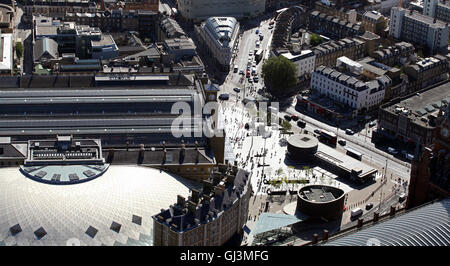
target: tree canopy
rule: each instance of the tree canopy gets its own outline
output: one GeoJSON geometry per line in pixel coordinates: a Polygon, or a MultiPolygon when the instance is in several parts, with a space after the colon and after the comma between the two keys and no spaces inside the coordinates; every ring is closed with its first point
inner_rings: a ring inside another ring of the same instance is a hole
{"type": "Polygon", "coordinates": [[[278,97],[288,95],[293,87],[297,84],[298,81],[297,66],[292,62],[283,56],[269,58],[264,64],[262,68],[262,74],[264,78],[264,81],[269,92],[274,96],[278,97]]]}
{"type": "Polygon", "coordinates": [[[16,52],[17,57],[20,58],[23,56],[23,46],[21,42],[16,42],[15,50],[16,52]]]}
{"type": "Polygon", "coordinates": [[[321,44],[324,41],[322,37],[314,33],[313,33],[310,38],[310,43],[313,47],[314,46],[321,44]]]}

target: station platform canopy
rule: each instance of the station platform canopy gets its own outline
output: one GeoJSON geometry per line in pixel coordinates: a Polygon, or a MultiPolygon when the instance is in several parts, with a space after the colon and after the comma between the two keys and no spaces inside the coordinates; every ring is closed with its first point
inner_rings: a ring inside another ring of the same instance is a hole
{"type": "Polygon", "coordinates": [[[300,222],[304,221],[307,217],[298,217],[294,215],[290,215],[275,213],[263,213],[260,215],[254,230],[253,229],[252,234],[256,236],[256,235],[274,230],[294,224],[300,222]]]}

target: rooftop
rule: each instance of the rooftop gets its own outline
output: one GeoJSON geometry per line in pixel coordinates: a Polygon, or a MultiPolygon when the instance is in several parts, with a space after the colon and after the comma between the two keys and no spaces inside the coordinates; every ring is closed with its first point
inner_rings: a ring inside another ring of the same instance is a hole
{"type": "Polygon", "coordinates": [[[397,114],[402,114],[408,117],[416,123],[427,125],[428,123],[427,119],[426,119],[428,115],[437,113],[442,104],[450,104],[450,83],[448,82],[442,85],[413,95],[409,95],[404,99],[397,103],[388,105],[382,108],[390,112],[397,114]]]}
{"type": "Polygon", "coordinates": [[[71,240],[76,239],[81,246],[120,245],[152,245],[152,234],[153,222],[151,217],[163,208],[167,208],[169,203],[178,195],[188,195],[190,189],[199,187],[196,183],[173,175],[163,171],[146,167],[132,166],[116,166],[112,165],[102,176],[88,182],[70,185],[50,185],[35,181],[22,175],[18,168],[0,168],[0,194],[9,196],[0,201],[0,212],[1,230],[6,233],[0,235],[0,245],[36,246],[34,245],[64,246],[72,244],[71,240]],[[42,227],[45,233],[40,235],[38,229],[42,227]],[[40,236],[36,238],[36,230],[40,236]]]}
{"type": "Polygon", "coordinates": [[[116,44],[113,38],[110,34],[102,34],[100,40],[96,41],[97,40],[92,40],[92,46],[95,47],[115,46],[116,46],[116,44]]]}
{"type": "Polygon", "coordinates": [[[383,246],[449,246],[450,244],[450,213],[450,199],[448,198],[441,201],[426,205],[403,214],[383,222],[380,222],[372,226],[348,234],[336,235],[323,245],[328,246],[366,246],[370,244],[369,239],[377,242],[372,244],[383,246]]]}
{"type": "Polygon", "coordinates": [[[0,33],[1,39],[0,45],[1,53],[0,53],[2,57],[0,59],[0,71],[11,71],[13,67],[13,38],[12,34],[8,34],[0,33]]]}
{"type": "Polygon", "coordinates": [[[237,200],[248,191],[249,187],[251,173],[233,166],[229,167],[222,164],[217,172],[214,172],[210,179],[203,181],[203,188],[200,190],[192,190],[192,196],[187,199],[179,195],[176,204],[171,206],[169,209],[163,210],[160,213],[153,216],[155,220],[170,227],[173,231],[180,232],[185,232],[193,229],[200,225],[216,219],[237,200]]]}
{"type": "MultiPolygon", "coordinates": [[[[430,26],[430,27],[437,28],[444,28],[449,26],[446,26],[446,23],[440,20],[435,20],[431,17],[424,15],[416,11],[406,11],[405,16],[406,17],[410,18],[416,21],[419,21],[430,26]]],[[[404,8],[400,8],[401,11],[404,8]]]]}
{"type": "Polygon", "coordinates": [[[344,194],[344,191],[337,188],[334,188],[326,186],[313,185],[311,186],[307,186],[300,189],[299,194],[301,197],[311,202],[321,203],[325,202],[329,202],[334,200],[344,194]]]}
{"type": "Polygon", "coordinates": [[[171,18],[167,17],[161,21],[161,26],[164,31],[169,38],[176,37],[178,37],[186,35],[184,31],[177,22],[177,21],[171,18]]]}
{"type": "Polygon", "coordinates": [[[233,17],[209,17],[205,23],[205,27],[208,28],[213,37],[218,41],[224,46],[228,47],[234,34],[237,29],[238,21],[233,17]]]}

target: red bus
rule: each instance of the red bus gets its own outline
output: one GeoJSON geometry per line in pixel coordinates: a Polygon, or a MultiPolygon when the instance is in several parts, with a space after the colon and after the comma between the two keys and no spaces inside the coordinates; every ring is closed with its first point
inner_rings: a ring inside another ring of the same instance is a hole
{"type": "Polygon", "coordinates": [[[320,136],[322,141],[326,142],[328,144],[332,145],[336,145],[337,141],[337,137],[334,133],[323,130],[321,130],[320,136]]]}

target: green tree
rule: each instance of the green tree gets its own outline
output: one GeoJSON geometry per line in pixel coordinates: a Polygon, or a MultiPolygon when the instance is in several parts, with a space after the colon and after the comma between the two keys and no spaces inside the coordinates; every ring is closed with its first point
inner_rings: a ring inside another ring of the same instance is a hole
{"type": "Polygon", "coordinates": [[[293,89],[298,81],[297,66],[292,62],[283,56],[269,58],[264,64],[262,68],[262,75],[264,79],[265,84],[268,90],[272,95],[276,97],[280,97],[287,96],[292,93],[293,89]]]}
{"type": "Polygon", "coordinates": [[[310,38],[310,43],[312,46],[316,46],[320,44],[324,41],[322,37],[316,34],[312,34],[310,38]]]}
{"type": "Polygon", "coordinates": [[[292,126],[290,122],[286,120],[283,120],[282,124],[281,127],[282,125],[282,130],[285,132],[289,131],[290,129],[291,131],[292,126]]]}
{"type": "Polygon", "coordinates": [[[15,48],[16,52],[16,54],[19,59],[22,58],[23,54],[23,46],[21,42],[16,42],[15,48]]]}

